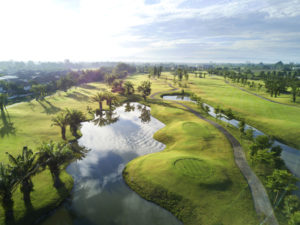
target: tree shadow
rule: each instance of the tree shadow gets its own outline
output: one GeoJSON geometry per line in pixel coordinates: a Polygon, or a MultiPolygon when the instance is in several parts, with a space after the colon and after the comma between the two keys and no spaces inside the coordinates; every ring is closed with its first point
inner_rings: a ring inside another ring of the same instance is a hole
{"type": "Polygon", "coordinates": [[[82,88],[89,89],[93,90],[98,89],[97,87],[87,84],[84,84],[80,85],[82,88]]]}
{"type": "Polygon", "coordinates": [[[89,96],[88,96],[76,91],[75,91],[71,93],[69,93],[65,96],[68,97],[69,97],[79,101],[87,101],[89,100],[89,96]]]}
{"type": "Polygon", "coordinates": [[[54,181],[54,185],[53,185],[55,188],[57,192],[60,196],[61,197],[63,197],[64,198],[68,192],[67,187],[66,189],[65,183],[63,183],[59,176],[58,174],[58,176],[54,175],[52,175],[53,181],[54,181]]]}
{"type": "Polygon", "coordinates": [[[60,111],[61,111],[61,108],[55,106],[50,102],[44,99],[45,100],[40,100],[36,101],[43,107],[45,113],[48,114],[55,114],[60,111]],[[47,103],[48,104],[44,104],[43,102],[47,103]]]}
{"type": "Polygon", "coordinates": [[[15,223],[14,213],[13,208],[14,203],[12,199],[10,197],[9,199],[3,200],[2,205],[4,210],[5,220],[5,225],[14,225],[15,223]]]}
{"type": "Polygon", "coordinates": [[[5,111],[1,111],[2,128],[1,126],[0,130],[0,135],[2,138],[6,136],[9,136],[10,134],[15,135],[16,130],[13,123],[11,122],[10,117],[8,112],[7,110],[5,114],[5,111]]]}

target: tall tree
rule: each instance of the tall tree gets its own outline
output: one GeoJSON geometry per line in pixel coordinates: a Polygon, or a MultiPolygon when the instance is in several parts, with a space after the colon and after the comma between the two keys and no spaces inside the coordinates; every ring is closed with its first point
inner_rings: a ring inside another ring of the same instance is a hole
{"type": "Polygon", "coordinates": [[[113,106],[116,106],[118,104],[119,100],[116,94],[115,94],[111,92],[107,91],[106,93],[105,91],[105,97],[106,103],[109,107],[110,111],[112,110],[113,106]]]}
{"type": "Polygon", "coordinates": [[[102,114],[103,108],[103,101],[105,100],[106,96],[104,92],[98,92],[96,95],[92,96],[92,101],[97,102],[98,102],[99,106],[100,114],[102,114]]]}
{"type": "Polygon", "coordinates": [[[54,183],[54,187],[58,188],[62,186],[62,183],[59,177],[61,171],[61,167],[60,166],[65,163],[72,158],[73,154],[73,153],[70,147],[67,143],[62,142],[58,143],[55,143],[51,141],[51,142],[47,143],[43,143],[39,148],[39,158],[38,160],[41,165],[45,167],[48,166],[49,169],[51,173],[54,183]]]}
{"type": "Polygon", "coordinates": [[[30,194],[33,190],[33,183],[31,179],[32,176],[36,173],[38,166],[38,165],[35,159],[36,159],[36,154],[34,154],[32,150],[29,149],[25,146],[23,149],[21,154],[17,156],[16,157],[7,152],[6,153],[8,156],[10,163],[9,167],[13,172],[17,178],[19,183],[21,184],[20,189],[23,194],[23,197],[25,204],[30,204],[30,194]]]}
{"type": "Polygon", "coordinates": [[[86,119],[85,115],[81,111],[73,109],[69,110],[68,108],[67,111],[67,119],[68,123],[70,126],[70,130],[73,136],[77,138],[79,137],[77,131],[81,123],[82,121],[83,123],[86,119]]]}

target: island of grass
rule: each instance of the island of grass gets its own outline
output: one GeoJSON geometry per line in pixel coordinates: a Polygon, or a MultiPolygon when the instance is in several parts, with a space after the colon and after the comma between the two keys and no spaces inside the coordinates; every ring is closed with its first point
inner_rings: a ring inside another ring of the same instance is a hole
{"type": "Polygon", "coordinates": [[[154,136],[155,139],[167,145],[166,148],[161,152],[140,157],[135,159],[128,164],[124,170],[123,175],[125,180],[130,187],[144,198],[154,202],[169,210],[171,212],[185,224],[258,224],[259,221],[255,212],[250,192],[246,181],[235,164],[231,147],[226,138],[215,128],[207,122],[199,120],[196,116],[172,103],[162,103],[160,100],[151,102],[151,114],[167,125],[166,127],[158,131],[154,136]]]}

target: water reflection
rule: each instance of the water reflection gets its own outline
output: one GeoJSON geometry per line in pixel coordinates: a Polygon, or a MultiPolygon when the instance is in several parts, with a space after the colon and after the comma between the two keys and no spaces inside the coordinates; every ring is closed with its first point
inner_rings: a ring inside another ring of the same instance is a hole
{"type": "Polygon", "coordinates": [[[78,140],[79,144],[91,150],[84,158],[73,163],[67,168],[67,172],[71,174],[74,178],[75,183],[73,193],[71,198],[51,216],[43,223],[44,225],[57,224],[82,224],[121,225],[173,225],[181,224],[173,215],[158,206],[143,199],[130,189],[123,181],[122,174],[124,167],[129,161],[138,156],[160,151],[165,147],[162,143],[155,141],[152,137],[155,132],[163,127],[163,124],[151,116],[149,108],[136,103],[127,104],[104,116],[97,116],[94,121],[82,123],[82,137],[78,140]],[[100,119],[105,123],[94,122],[100,119]]]}

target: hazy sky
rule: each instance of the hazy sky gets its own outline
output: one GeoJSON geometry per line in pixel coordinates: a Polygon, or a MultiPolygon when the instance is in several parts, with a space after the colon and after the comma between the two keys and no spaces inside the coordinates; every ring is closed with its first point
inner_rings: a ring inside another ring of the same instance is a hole
{"type": "Polygon", "coordinates": [[[300,62],[300,0],[144,0],[0,0],[0,60],[11,60],[58,61],[66,59],[74,61],[135,61],[212,62],[275,62],[281,60],[285,62],[300,62]]]}

